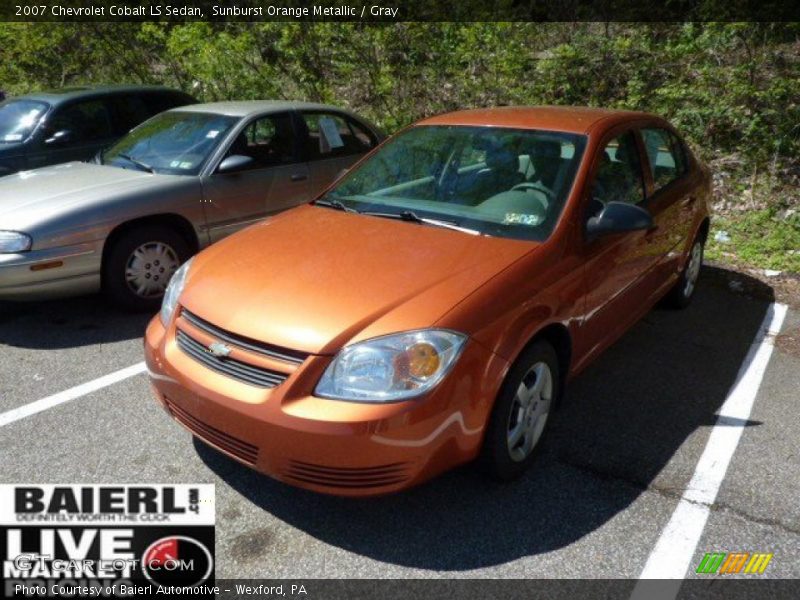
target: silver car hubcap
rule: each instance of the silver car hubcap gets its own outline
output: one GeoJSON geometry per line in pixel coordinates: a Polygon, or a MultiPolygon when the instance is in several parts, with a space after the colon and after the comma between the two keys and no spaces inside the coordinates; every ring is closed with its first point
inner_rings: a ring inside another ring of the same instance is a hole
{"type": "Polygon", "coordinates": [[[513,401],[508,421],[507,434],[507,443],[510,456],[515,462],[521,462],[529,456],[541,437],[547,420],[553,395],[553,378],[549,366],[543,362],[536,362],[523,377],[513,401]]]}
{"type": "Polygon", "coordinates": [[[691,296],[696,285],[699,275],[702,263],[703,248],[701,242],[696,242],[693,247],[691,253],[689,263],[687,267],[685,280],[684,295],[687,298],[691,296]]]}
{"type": "Polygon", "coordinates": [[[138,296],[144,298],[153,298],[162,296],[170,279],[179,266],[179,259],[173,248],[162,242],[148,242],[133,250],[126,263],[125,276],[128,287],[138,296]]]}

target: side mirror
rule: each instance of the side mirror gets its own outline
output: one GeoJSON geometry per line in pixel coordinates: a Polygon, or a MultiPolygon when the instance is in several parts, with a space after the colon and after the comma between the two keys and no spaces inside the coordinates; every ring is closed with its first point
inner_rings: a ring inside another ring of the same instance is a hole
{"type": "Polygon", "coordinates": [[[49,137],[45,139],[44,143],[48,145],[57,145],[67,143],[73,140],[74,136],[72,130],[66,129],[58,130],[49,137]]]}
{"type": "Polygon", "coordinates": [[[654,225],[651,215],[647,210],[637,205],[620,202],[609,202],[598,216],[588,219],[586,227],[587,239],[593,239],[602,235],[652,229],[654,225]]]}
{"type": "Polygon", "coordinates": [[[221,162],[217,168],[217,173],[231,173],[241,171],[248,168],[254,163],[254,159],[252,157],[243,155],[232,155],[227,157],[221,162]]]}

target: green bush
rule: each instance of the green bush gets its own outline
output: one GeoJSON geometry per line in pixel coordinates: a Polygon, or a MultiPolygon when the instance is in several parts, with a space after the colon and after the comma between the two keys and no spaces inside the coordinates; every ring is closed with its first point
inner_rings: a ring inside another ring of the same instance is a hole
{"type": "MultiPolygon", "coordinates": [[[[762,217],[739,215],[735,208],[746,197],[748,208],[772,211],[798,205],[800,187],[800,23],[403,23],[381,24],[345,23],[191,23],[181,24],[155,23],[92,23],[55,25],[48,23],[0,23],[0,89],[13,93],[81,83],[118,82],[162,83],[183,88],[203,100],[270,98],[331,102],[361,112],[390,133],[422,117],[459,108],[505,104],[549,104],[601,106],[651,111],[666,117],[678,127],[703,159],[712,163],[721,176],[716,206],[726,218],[750,227],[762,217]]],[[[777,253],[781,234],[796,241],[797,222],[766,230],[777,253]]],[[[774,256],[773,263],[797,265],[774,256]]]]}

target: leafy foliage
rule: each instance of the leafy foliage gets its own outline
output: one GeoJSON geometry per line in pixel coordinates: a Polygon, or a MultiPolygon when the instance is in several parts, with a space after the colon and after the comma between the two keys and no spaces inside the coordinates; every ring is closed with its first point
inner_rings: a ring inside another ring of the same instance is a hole
{"type": "Polygon", "coordinates": [[[769,210],[774,221],[800,201],[800,23],[403,23],[381,24],[345,23],[189,23],[181,24],[159,23],[0,23],[0,88],[13,94],[43,88],[94,82],[161,83],[182,88],[203,100],[277,98],[328,102],[346,106],[367,116],[390,132],[427,115],[460,108],[504,104],[553,104],[601,106],[651,111],[666,117],[682,131],[704,160],[710,161],[718,173],[719,210],[731,217],[738,209],[769,210]]]}

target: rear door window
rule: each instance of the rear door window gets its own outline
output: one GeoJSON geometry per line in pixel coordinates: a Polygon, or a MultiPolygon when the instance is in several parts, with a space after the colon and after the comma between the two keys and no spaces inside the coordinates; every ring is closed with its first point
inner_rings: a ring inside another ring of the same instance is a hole
{"type": "Polygon", "coordinates": [[[364,153],[373,148],[376,142],[374,136],[363,127],[343,115],[334,113],[314,112],[304,112],[300,114],[307,130],[307,135],[303,141],[304,151],[309,160],[320,160],[364,153]]]}
{"type": "Polygon", "coordinates": [[[676,137],[669,131],[659,128],[647,128],[642,130],[642,137],[646,149],[650,171],[653,179],[654,191],[661,189],[684,174],[686,170],[686,162],[682,147],[676,137]]]}

